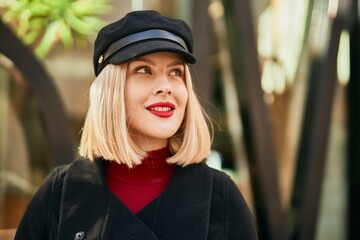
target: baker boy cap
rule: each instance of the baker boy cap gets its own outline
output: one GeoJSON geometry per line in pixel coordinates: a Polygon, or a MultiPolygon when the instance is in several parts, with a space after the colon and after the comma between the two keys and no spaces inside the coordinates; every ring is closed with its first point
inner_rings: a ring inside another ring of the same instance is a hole
{"type": "Polygon", "coordinates": [[[175,52],[180,54],[184,57],[185,61],[192,64],[196,62],[193,52],[193,41],[191,31],[188,25],[183,21],[179,19],[168,18],[155,11],[134,11],[129,13],[121,19],[102,28],[99,32],[95,41],[93,61],[95,73],[96,77],[107,64],[119,64],[124,63],[141,56],[156,52],[175,52]]]}

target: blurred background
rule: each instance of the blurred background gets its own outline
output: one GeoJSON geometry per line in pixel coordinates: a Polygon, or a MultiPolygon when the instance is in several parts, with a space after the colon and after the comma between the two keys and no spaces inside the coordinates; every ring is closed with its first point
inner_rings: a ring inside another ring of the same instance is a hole
{"type": "Polygon", "coordinates": [[[238,185],[252,211],[257,223],[261,239],[360,239],[356,228],[359,224],[360,147],[359,68],[359,25],[360,7],[357,0],[167,0],[0,0],[0,234],[0,240],[11,239],[30,200],[50,170],[57,165],[69,163],[78,156],[77,149],[88,104],[87,100],[88,89],[95,77],[92,64],[93,42],[99,29],[106,24],[117,20],[132,10],[154,9],[167,16],[183,19],[192,27],[197,64],[192,67],[195,89],[214,122],[215,134],[212,154],[207,163],[228,173],[238,185]]]}

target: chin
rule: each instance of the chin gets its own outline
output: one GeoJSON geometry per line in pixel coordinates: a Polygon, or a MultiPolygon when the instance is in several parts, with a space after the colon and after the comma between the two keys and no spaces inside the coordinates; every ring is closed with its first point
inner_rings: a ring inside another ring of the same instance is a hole
{"type": "Polygon", "coordinates": [[[152,137],[162,139],[167,139],[171,137],[175,134],[177,130],[173,130],[171,131],[165,131],[153,132],[152,137]]]}

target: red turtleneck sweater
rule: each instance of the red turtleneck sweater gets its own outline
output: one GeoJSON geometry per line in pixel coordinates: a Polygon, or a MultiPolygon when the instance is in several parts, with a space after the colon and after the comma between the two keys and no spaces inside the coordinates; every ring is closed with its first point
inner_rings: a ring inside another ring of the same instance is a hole
{"type": "Polygon", "coordinates": [[[107,161],[106,166],[106,170],[107,182],[112,193],[116,196],[134,213],[138,212],[161,194],[170,181],[174,173],[175,166],[167,163],[166,159],[171,156],[168,147],[165,148],[149,152],[147,157],[143,160],[141,164],[130,169],[124,164],[119,164],[113,161],[107,161]]]}

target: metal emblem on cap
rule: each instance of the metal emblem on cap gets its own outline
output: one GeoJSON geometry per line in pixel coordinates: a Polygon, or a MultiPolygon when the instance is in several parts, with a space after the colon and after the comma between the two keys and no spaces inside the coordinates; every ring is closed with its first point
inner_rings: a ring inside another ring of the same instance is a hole
{"type": "Polygon", "coordinates": [[[104,58],[103,59],[103,55],[100,55],[99,60],[98,58],[98,63],[101,64],[102,63],[104,58]]]}

